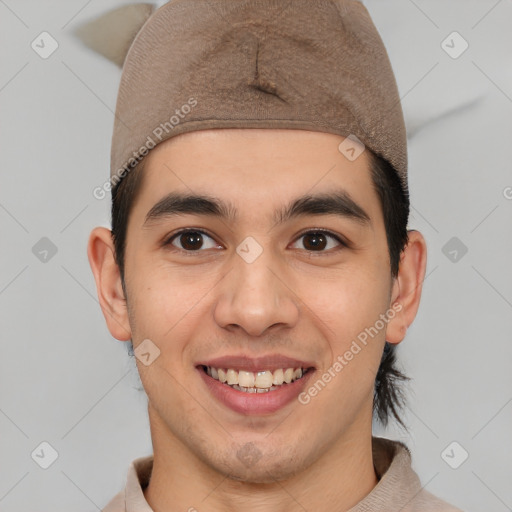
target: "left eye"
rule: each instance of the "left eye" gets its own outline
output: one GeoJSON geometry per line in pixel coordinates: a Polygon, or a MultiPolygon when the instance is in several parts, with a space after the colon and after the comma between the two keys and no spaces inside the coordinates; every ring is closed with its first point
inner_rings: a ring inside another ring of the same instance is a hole
{"type": "Polygon", "coordinates": [[[187,251],[196,251],[203,248],[209,249],[217,246],[213,241],[213,240],[210,236],[203,232],[198,230],[188,230],[177,233],[170,238],[167,242],[180,249],[187,251]],[[204,236],[212,241],[209,246],[208,244],[204,245],[203,238],[204,236]],[[174,241],[180,241],[181,247],[175,245],[174,241]]]}
{"type": "Polygon", "coordinates": [[[334,248],[333,247],[332,243],[329,247],[329,239],[334,240],[336,245],[344,245],[342,241],[336,236],[332,234],[322,231],[310,231],[302,234],[297,240],[304,239],[303,243],[303,247],[309,251],[320,252],[325,252],[325,250],[334,248]]]}

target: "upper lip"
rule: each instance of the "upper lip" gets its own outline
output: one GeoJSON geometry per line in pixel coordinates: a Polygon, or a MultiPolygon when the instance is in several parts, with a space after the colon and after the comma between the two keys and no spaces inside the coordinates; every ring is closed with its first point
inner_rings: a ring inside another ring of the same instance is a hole
{"type": "Polygon", "coordinates": [[[244,355],[238,355],[224,356],[199,362],[196,366],[208,366],[216,368],[232,369],[255,372],[268,370],[273,371],[278,369],[295,368],[301,368],[306,369],[314,367],[314,363],[289,357],[279,354],[256,357],[251,357],[244,355]]]}

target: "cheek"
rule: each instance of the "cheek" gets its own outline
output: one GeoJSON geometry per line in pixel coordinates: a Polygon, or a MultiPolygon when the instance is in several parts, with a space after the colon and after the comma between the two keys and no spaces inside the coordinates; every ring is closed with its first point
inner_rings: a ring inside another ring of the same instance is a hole
{"type": "Polygon", "coordinates": [[[180,383],[190,378],[191,371],[196,371],[190,367],[187,351],[191,336],[205,320],[205,297],[212,286],[203,280],[194,279],[161,261],[152,261],[148,258],[138,256],[132,260],[133,266],[126,271],[130,277],[129,286],[127,280],[127,294],[131,303],[130,312],[130,323],[132,328],[134,348],[145,339],[151,340],[159,350],[158,356],[151,365],[147,366],[136,360],[141,380],[148,396],[161,415],[166,416],[166,410],[186,410],[191,404],[187,404],[187,394],[184,395],[180,383]],[[162,398],[162,389],[166,389],[166,397],[162,398]]]}
{"type": "Polygon", "coordinates": [[[181,350],[180,340],[187,341],[187,335],[205,318],[204,307],[208,294],[219,277],[210,272],[206,274],[197,267],[197,273],[192,267],[185,272],[180,267],[172,265],[161,258],[157,258],[141,253],[133,256],[127,264],[127,291],[131,306],[131,320],[134,337],[139,340],[149,338],[163,348],[174,353],[181,350]]]}
{"type": "Polygon", "coordinates": [[[356,338],[359,333],[372,326],[387,309],[391,283],[387,273],[383,269],[381,265],[358,266],[346,267],[333,275],[332,271],[326,279],[317,278],[308,292],[304,289],[300,295],[305,298],[305,302],[324,324],[326,337],[331,340],[332,350],[338,352],[344,349],[347,343],[356,338]]]}
{"type": "Polygon", "coordinates": [[[328,342],[330,353],[325,355],[323,368],[320,368],[317,376],[306,391],[305,401],[310,400],[319,416],[323,418],[324,428],[328,431],[337,432],[347,419],[356,416],[361,409],[367,410],[366,404],[372,403],[375,377],[381,358],[385,337],[385,326],[380,317],[388,310],[389,285],[388,274],[378,264],[371,272],[371,266],[349,268],[337,274],[336,279],[317,282],[315,293],[308,304],[317,316],[316,324],[328,342]]]}

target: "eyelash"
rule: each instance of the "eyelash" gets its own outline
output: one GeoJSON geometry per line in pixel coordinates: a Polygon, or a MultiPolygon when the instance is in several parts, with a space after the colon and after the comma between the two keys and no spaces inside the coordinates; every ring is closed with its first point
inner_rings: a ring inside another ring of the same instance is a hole
{"type": "MultiPolygon", "coordinates": [[[[185,233],[199,233],[208,237],[214,239],[209,233],[199,228],[185,228],[167,237],[163,243],[164,248],[170,246],[175,250],[192,256],[203,251],[199,250],[194,251],[181,249],[172,245],[172,243],[176,238],[185,233]]],[[[322,234],[330,237],[337,241],[343,248],[347,248],[348,244],[337,235],[330,231],[320,228],[318,229],[309,229],[299,234],[294,242],[295,242],[306,235],[311,234],[322,234]]],[[[324,253],[329,254],[333,253],[333,249],[318,251],[313,251],[305,249],[301,249],[310,253],[310,256],[319,255],[324,253]]],[[[339,248],[334,250],[337,251],[341,249],[339,248]]]]}

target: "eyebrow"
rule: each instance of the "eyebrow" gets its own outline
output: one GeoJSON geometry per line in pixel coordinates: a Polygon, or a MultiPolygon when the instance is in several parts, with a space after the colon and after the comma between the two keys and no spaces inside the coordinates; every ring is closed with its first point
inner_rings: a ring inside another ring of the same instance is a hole
{"type": "MultiPolygon", "coordinates": [[[[308,194],[294,199],[286,206],[274,212],[273,219],[275,225],[282,224],[292,219],[310,215],[334,215],[352,220],[362,225],[370,225],[370,217],[361,206],[356,203],[345,190],[337,190],[332,192],[313,195],[308,194]]],[[[157,202],[146,215],[144,225],[160,219],[184,214],[201,215],[219,218],[225,221],[235,223],[238,217],[238,210],[232,203],[223,201],[217,198],[206,195],[185,194],[173,192],[167,195],[157,202]]]]}

